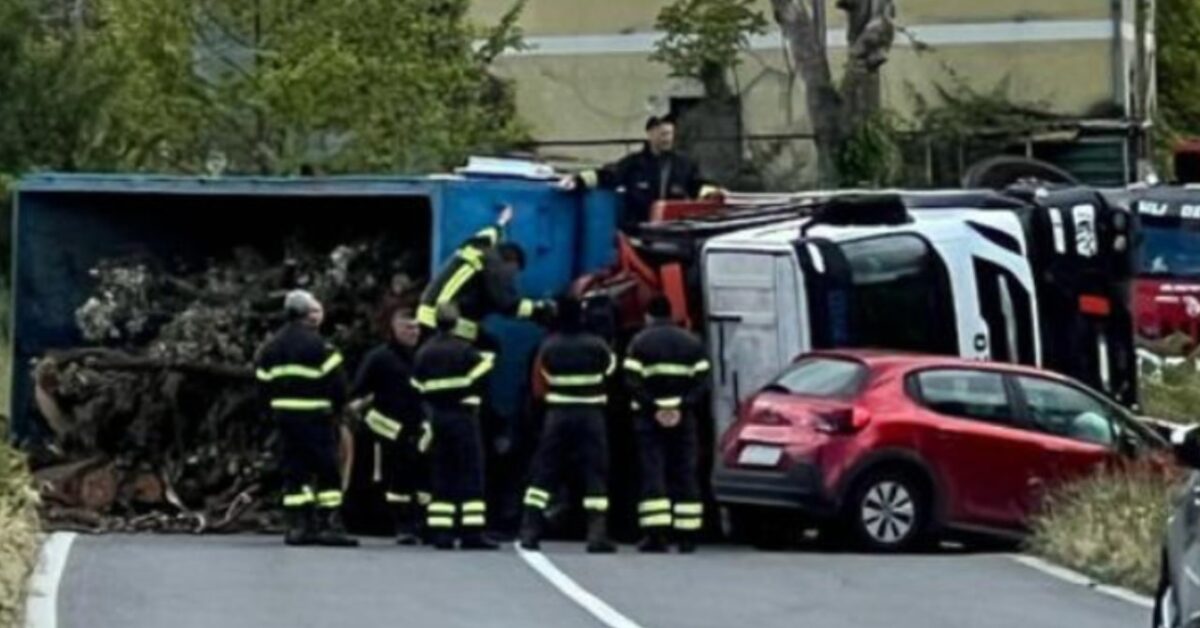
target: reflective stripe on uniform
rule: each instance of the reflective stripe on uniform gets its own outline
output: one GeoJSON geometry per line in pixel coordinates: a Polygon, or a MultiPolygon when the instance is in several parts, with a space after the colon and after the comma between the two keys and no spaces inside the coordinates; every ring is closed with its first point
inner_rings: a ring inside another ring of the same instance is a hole
{"type": "Polygon", "coordinates": [[[486,525],[486,517],[483,515],[464,515],[462,519],[462,525],[465,527],[482,527],[486,525]]]}
{"type": "Polygon", "coordinates": [[[470,342],[474,342],[478,338],[479,332],[479,325],[473,321],[460,317],[456,322],[456,325],[453,334],[470,342]]]}
{"type": "Polygon", "coordinates": [[[386,502],[393,504],[410,504],[414,501],[412,495],[392,493],[393,492],[386,492],[385,494],[386,502]]]}
{"type": "Polygon", "coordinates": [[[543,369],[543,374],[548,384],[552,386],[571,387],[593,386],[603,384],[606,375],[602,374],[553,375],[543,369]]]}
{"type": "Polygon", "coordinates": [[[667,527],[672,525],[672,517],[670,513],[666,513],[664,514],[650,515],[644,516],[639,519],[639,522],[642,527],[667,527]]]}
{"type": "Polygon", "coordinates": [[[341,491],[335,490],[333,491],[325,491],[321,492],[316,495],[316,500],[318,507],[327,509],[341,507],[343,500],[343,496],[341,491]]]}
{"type": "Polygon", "coordinates": [[[597,171],[593,170],[588,170],[582,172],[578,175],[584,186],[588,188],[595,188],[599,183],[599,175],[597,171]]]}
{"type": "Polygon", "coordinates": [[[423,506],[427,506],[431,503],[432,499],[432,495],[428,492],[418,491],[416,495],[417,500],[418,504],[423,506]]]}
{"type": "Polygon", "coordinates": [[[436,516],[429,516],[426,521],[428,527],[433,528],[454,528],[454,520],[452,517],[436,516]]]}
{"type": "Polygon", "coordinates": [[[682,502],[674,504],[674,510],[675,515],[688,516],[686,515],[697,516],[701,516],[703,513],[703,504],[698,502],[682,502]]]}
{"type": "Polygon", "coordinates": [[[474,238],[486,240],[490,245],[494,245],[499,241],[501,233],[499,228],[495,226],[490,226],[481,230],[474,235],[474,238]]]}
{"type": "Polygon", "coordinates": [[[453,503],[443,502],[430,502],[426,510],[431,514],[446,514],[453,515],[457,511],[456,507],[453,503]]]}
{"type": "Polygon", "coordinates": [[[701,518],[692,518],[676,517],[673,525],[675,529],[685,531],[695,531],[700,530],[703,526],[703,522],[701,518]]]}
{"type": "Polygon", "coordinates": [[[486,503],[481,500],[474,500],[472,501],[464,502],[462,505],[462,512],[465,514],[477,514],[486,512],[486,503]]]}
{"type": "Polygon", "coordinates": [[[305,411],[328,410],[332,409],[332,404],[329,400],[321,399],[305,399],[283,398],[281,399],[272,399],[270,404],[273,409],[280,410],[292,410],[305,411]]]}
{"type": "Polygon", "coordinates": [[[340,352],[334,351],[319,368],[298,364],[291,364],[275,366],[270,369],[258,369],[255,374],[258,380],[267,382],[282,378],[291,377],[306,379],[320,379],[331,372],[343,363],[343,358],[340,352]]]}
{"type": "Polygon", "coordinates": [[[435,304],[439,306],[453,301],[456,296],[478,271],[470,265],[464,265],[457,269],[443,287],[436,298],[435,304]]]}
{"type": "Polygon", "coordinates": [[[411,379],[411,383],[419,392],[426,393],[467,388],[474,385],[476,381],[491,371],[494,366],[494,360],[484,357],[469,373],[463,376],[447,377],[422,381],[415,378],[411,379]]]}
{"type": "Polygon", "coordinates": [[[550,494],[546,491],[532,486],[527,489],[524,498],[523,505],[544,510],[549,506],[550,494]]]}
{"type": "Polygon", "coordinates": [[[315,496],[308,488],[301,491],[283,496],[283,506],[286,508],[293,508],[305,506],[312,504],[317,500],[315,496]]]}
{"type": "Polygon", "coordinates": [[[624,369],[633,373],[644,374],[644,365],[638,360],[627,357],[623,362],[624,369]]]}
{"type": "Polygon", "coordinates": [[[547,393],[546,402],[550,404],[598,405],[607,405],[607,395],[585,396],[578,396],[553,393],[547,393]]]}
{"type": "Polygon", "coordinates": [[[419,453],[424,453],[428,451],[433,441],[434,435],[432,425],[429,421],[422,422],[422,434],[417,443],[417,449],[419,453]]]}
{"type": "Polygon", "coordinates": [[[366,424],[373,432],[390,440],[396,440],[402,431],[402,424],[390,418],[374,409],[371,409],[368,413],[365,419],[366,424]]]}
{"type": "Polygon", "coordinates": [[[437,324],[437,308],[429,305],[419,305],[417,313],[417,320],[419,324],[431,328],[436,328],[437,324]]]}
{"type": "Polygon", "coordinates": [[[615,371],[617,367],[617,362],[616,357],[613,353],[609,353],[609,362],[605,372],[605,376],[611,376],[615,371]]]}
{"type": "Polygon", "coordinates": [[[481,397],[477,396],[473,396],[462,399],[463,405],[472,406],[479,406],[483,403],[481,397]]]}
{"type": "Polygon", "coordinates": [[[529,318],[534,314],[535,309],[535,305],[533,301],[528,299],[522,299],[517,309],[517,317],[522,319],[529,318]]]}
{"type": "Polygon", "coordinates": [[[655,402],[658,408],[663,409],[679,409],[682,405],[683,399],[680,397],[673,397],[671,398],[656,399],[655,402]]]}
{"type": "Polygon", "coordinates": [[[609,508],[609,501],[607,497],[603,496],[595,496],[591,497],[586,497],[583,502],[585,510],[597,512],[607,512],[609,508]]]}
{"type": "Polygon", "coordinates": [[[671,503],[669,499],[664,498],[644,500],[639,503],[638,510],[639,514],[648,514],[660,512],[669,512],[671,509],[671,503]]]}

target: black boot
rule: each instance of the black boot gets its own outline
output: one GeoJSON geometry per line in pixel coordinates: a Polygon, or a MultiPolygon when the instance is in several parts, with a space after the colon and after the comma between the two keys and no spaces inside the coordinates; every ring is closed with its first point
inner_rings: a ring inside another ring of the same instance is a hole
{"type": "Polygon", "coordinates": [[[453,533],[449,530],[440,530],[429,533],[429,543],[438,550],[451,550],[455,549],[455,539],[453,533]]]}
{"type": "Polygon", "coordinates": [[[544,513],[541,510],[533,508],[526,508],[523,519],[519,535],[520,543],[521,548],[527,550],[538,550],[540,547],[540,541],[544,533],[545,521],[544,513]]]}
{"type": "Polygon", "coordinates": [[[287,530],[285,536],[285,544],[291,546],[303,546],[312,545],[316,543],[315,522],[315,513],[312,507],[302,507],[298,508],[285,508],[285,517],[287,524],[287,530]]]}
{"type": "Polygon", "coordinates": [[[697,546],[694,533],[681,533],[677,539],[677,547],[680,554],[691,554],[695,552],[697,548],[697,546]]]}
{"type": "Polygon", "coordinates": [[[317,545],[332,547],[357,547],[360,542],[348,535],[342,523],[337,509],[322,509],[317,513],[318,527],[316,537],[317,545]]]}
{"type": "Polygon", "coordinates": [[[421,545],[421,536],[419,511],[415,511],[409,504],[393,505],[392,511],[397,544],[407,546],[421,545]]]}
{"type": "Polygon", "coordinates": [[[649,531],[639,545],[639,552],[646,553],[665,553],[669,551],[666,535],[663,531],[649,531]]]}
{"type": "Polygon", "coordinates": [[[607,530],[607,513],[601,512],[588,512],[588,519],[587,543],[586,550],[588,553],[599,554],[606,554],[615,553],[617,550],[616,546],[609,540],[607,530]]]}
{"type": "Polygon", "coordinates": [[[460,549],[467,550],[485,550],[487,551],[499,549],[499,545],[493,541],[487,538],[482,530],[463,532],[460,543],[460,549]]]}

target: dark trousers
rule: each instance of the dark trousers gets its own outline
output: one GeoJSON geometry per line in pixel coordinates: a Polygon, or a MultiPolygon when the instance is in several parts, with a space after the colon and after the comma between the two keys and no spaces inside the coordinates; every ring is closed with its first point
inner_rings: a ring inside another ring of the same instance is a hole
{"type": "Polygon", "coordinates": [[[426,506],[431,499],[429,472],[429,456],[418,449],[420,426],[406,426],[397,440],[391,440],[373,433],[370,434],[372,456],[371,463],[371,481],[383,490],[387,503],[394,506],[400,505],[404,506],[413,505],[426,506]]]}
{"type": "Polygon", "coordinates": [[[282,461],[284,492],[284,506],[291,508],[307,507],[315,505],[319,508],[331,509],[340,507],[342,503],[341,479],[338,457],[338,433],[336,425],[328,416],[280,418],[279,423],[282,440],[282,461]]]}
{"type": "Polygon", "coordinates": [[[583,505],[588,512],[607,512],[609,504],[608,495],[608,453],[606,415],[604,406],[549,406],[540,442],[533,461],[532,480],[525,494],[524,503],[526,507],[544,511],[548,507],[554,490],[560,486],[564,466],[574,459],[581,469],[584,488],[583,505]]]}
{"type": "Polygon", "coordinates": [[[638,506],[639,521],[642,529],[648,531],[663,531],[671,528],[685,534],[698,532],[703,524],[703,505],[697,472],[698,442],[696,420],[690,412],[685,411],[682,421],[673,428],[663,428],[649,412],[637,412],[635,416],[635,437],[639,454],[641,478],[641,500],[638,506]]]}
{"type": "Polygon", "coordinates": [[[484,496],[483,451],[478,414],[474,408],[429,408],[433,433],[431,456],[432,482],[432,500],[427,509],[427,526],[434,534],[453,532],[456,527],[463,532],[481,532],[486,526],[486,504],[484,496]]]}

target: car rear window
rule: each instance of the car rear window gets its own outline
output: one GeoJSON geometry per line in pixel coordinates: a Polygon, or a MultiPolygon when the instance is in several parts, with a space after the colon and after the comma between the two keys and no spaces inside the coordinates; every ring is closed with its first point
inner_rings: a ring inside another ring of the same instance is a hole
{"type": "Polygon", "coordinates": [[[819,398],[851,398],[858,394],[867,378],[868,370],[864,364],[853,360],[824,357],[811,357],[802,359],[767,386],[766,390],[819,398]]]}

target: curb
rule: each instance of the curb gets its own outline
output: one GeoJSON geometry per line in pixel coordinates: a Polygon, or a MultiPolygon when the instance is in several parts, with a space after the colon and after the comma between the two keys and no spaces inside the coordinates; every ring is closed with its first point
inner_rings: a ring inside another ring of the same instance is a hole
{"type": "Polygon", "coordinates": [[[1084,574],[1033,556],[1025,555],[1010,555],[1012,560],[1027,567],[1031,568],[1062,581],[1089,589],[1106,596],[1148,609],[1153,609],[1155,604],[1153,599],[1125,588],[1102,583],[1084,574]]]}

